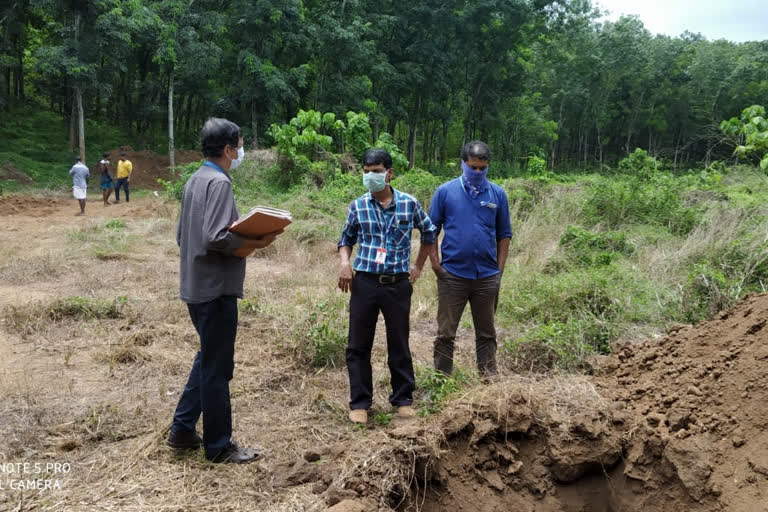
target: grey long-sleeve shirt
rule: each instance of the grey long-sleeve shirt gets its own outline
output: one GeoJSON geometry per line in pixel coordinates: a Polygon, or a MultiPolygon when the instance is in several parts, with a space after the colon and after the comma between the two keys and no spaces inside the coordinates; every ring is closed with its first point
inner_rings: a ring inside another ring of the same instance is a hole
{"type": "Polygon", "coordinates": [[[242,298],[245,273],[245,259],[231,254],[242,245],[243,239],[227,229],[238,217],[229,175],[210,166],[204,165],[193,174],[185,185],[177,233],[177,242],[180,248],[180,298],[187,303],[203,303],[228,294],[242,298]]]}

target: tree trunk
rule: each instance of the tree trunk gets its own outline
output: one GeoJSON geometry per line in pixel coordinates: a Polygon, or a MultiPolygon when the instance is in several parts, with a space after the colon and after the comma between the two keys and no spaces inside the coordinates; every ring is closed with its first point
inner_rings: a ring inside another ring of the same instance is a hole
{"type": "Polygon", "coordinates": [[[409,130],[408,140],[407,147],[407,153],[409,164],[409,169],[414,168],[415,164],[415,151],[416,127],[416,123],[414,122],[408,124],[409,130]]]}
{"type": "Polygon", "coordinates": [[[174,72],[172,67],[169,73],[168,104],[168,140],[169,162],[169,167],[174,167],[175,165],[174,130],[174,112],[173,108],[174,90],[174,72]]]}
{"type": "Polygon", "coordinates": [[[81,89],[78,85],[76,88],[76,98],[78,115],[79,143],[80,157],[83,164],[86,162],[85,149],[84,119],[84,114],[83,110],[81,89]]]}
{"type": "Polygon", "coordinates": [[[185,115],[184,122],[184,133],[187,138],[190,132],[190,120],[192,113],[192,106],[193,94],[187,95],[186,106],[184,110],[185,115]]]}
{"type": "Polygon", "coordinates": [[[252,148],[257,149],[259,148],[258,127],[258,123],[256,107],[256,101],[252,99],[251,106],[251,127],[253,135],[252,148]]]}
{"type": "Polygon", "coordinates": [[[394,138],[397,124],[397,120],[395,119],[389,119],[387,130],[390,135],[394,138]]]}
{"type": "Polygon", "coordinates": [[[440,148],[440,165],[444,166],[446,161],[447,155],[447,138],[448,124],[447,120],[443,119],[442,124],[442,134],[440,148]]]}
{"type": "Polygon", "coordinates": [[[19,41],[18,64],[17,78],[18,88],[18,93],[17,97],[22,100],[25,98],[24,91],[24,77],[23,54],[23,45],[21,41],[19,41]]]}
{"type": "Polygon", "coordinates": [[[75,134],[76,104],[73,98],[71,101],[71,107],[69,119],[69,138],[68,145],[69,151],[71,154],[74,150],[75,142],[75,134]]]}

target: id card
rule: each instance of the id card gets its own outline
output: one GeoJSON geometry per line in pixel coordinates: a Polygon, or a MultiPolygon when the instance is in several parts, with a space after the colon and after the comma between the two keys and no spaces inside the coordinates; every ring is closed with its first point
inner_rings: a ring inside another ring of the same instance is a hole
{"type": "Polygon", "coordinates": [[[386,249],[382,248],[377,248],[376,251],[375,259],[375,263],[380,264],[384,264],[386,261],[386,253],[387,253],[386,249]]]}

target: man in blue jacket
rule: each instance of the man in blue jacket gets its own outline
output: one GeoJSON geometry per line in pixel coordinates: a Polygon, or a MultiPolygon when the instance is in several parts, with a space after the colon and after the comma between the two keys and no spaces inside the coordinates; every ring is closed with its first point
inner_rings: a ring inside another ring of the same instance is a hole
{"type": "Polygon", "coordinates": [[[467,301],[470,305],[475,331],[477,363],[480,374],[485,378],[497,374],[496,353],[497,346],[494,319],[501,279],[510,244],[511,228],[507,195],[501,187],[487,180],[487,174],[491,155],[489,147],[481,141],[472,141],[464,146],[461,153],[462,175],[440,186],[436,191],[431,202],[430,217],[436,228],[445,230],[441,248],[442,259],[439,266],[434,262],[438,280],[438,331],[434,346],[434,362],[437,370],[449,376],[453,369],[454,342],[458,325],[467,301]]]}

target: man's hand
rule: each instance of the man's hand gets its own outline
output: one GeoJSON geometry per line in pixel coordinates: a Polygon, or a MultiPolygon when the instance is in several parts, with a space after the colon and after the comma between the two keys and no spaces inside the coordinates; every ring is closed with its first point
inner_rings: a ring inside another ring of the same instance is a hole
{"type": "Polygon", "coordinates": [[[438,277],[439,277],[443,270],[442,266],[439,264],[434,265],[434,263],[431,268],[432,268],[433,273],[438,277]]]}
{"type": "Polygon", "coordinates": [[[244,238],[242,248],[261,249],[265,248],[270,245],[283,230],[271,233],[255,238],[244,238]]]}
{"type": "Polygon", "coordinates": [[[353,277],[353,274],[351,266],[349,262],[340,264],[339,278],[338,283],[339,288],[342,292],[346,292],[350,291],[350,288],[353,277]]]}
{"type": "Polygon", "coordinates": [[[422,272],[422,267],[420,267],[416,265],[412,265],[410,268],[409,275],[409,280],[412,284],[416,282],[420,276],[422,272]]]}

